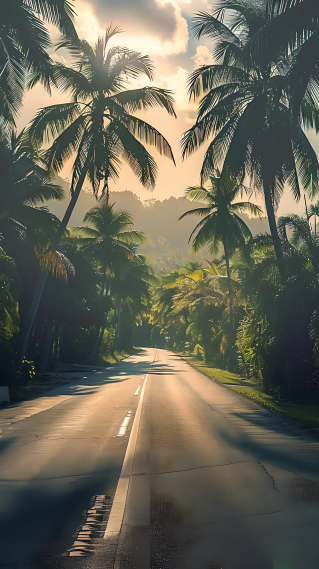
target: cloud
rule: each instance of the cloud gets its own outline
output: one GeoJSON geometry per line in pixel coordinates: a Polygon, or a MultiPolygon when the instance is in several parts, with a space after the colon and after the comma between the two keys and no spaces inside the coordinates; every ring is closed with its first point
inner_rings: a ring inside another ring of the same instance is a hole
{"type": "Polygon", "coordinates": [[[108,25],[111,21],[118,22],[126,28],[133,26],[137,33],[148,31],[150,35],[155,35],[164,40],[171,39],[174,35],[176,31],[177,25],[175,14],[175,7],[171,2],[161,3],[154,0],[108,0],[106,3],[105,0],[91,0],[90,2],[94,12],[104,26],[108,25]]]}
{"type": "Polygon", "coordinates": [[[195,55],[190,58],[194,60],[194,66],[197,67],[205,65],[208,65],[213,63],[213,58],[209,50],[206,46],[201,45],[197,47],[195,55]]]}
{"type": "Polygon", "coordinates": [[[187,70],[181,67],[176,67],[176,74],[165,76],[159,76],[159,80],[157,83],[159,86],[173,91],[176,104],[177,112],[181,111],[184,112],[193,112],[197,110],[197,105],[191,102],[189,102],[189,98],[187,92],[187,80],[189,74],[187,70]]]}
{"type": "Polygon", "coordinates": [[[187,22],[183,17],[179,6],[175,0],[125,0],[109,0],[106,4],[105,0],[77,0],[77,27],[80,36],[92,43],[96,41],[98,35],[101,35],[106,27],[111,21],[123,28],[125,32],[118,43],[150,55],[158,55],[167,56],[187,52],[188,32],[187,22]]]}

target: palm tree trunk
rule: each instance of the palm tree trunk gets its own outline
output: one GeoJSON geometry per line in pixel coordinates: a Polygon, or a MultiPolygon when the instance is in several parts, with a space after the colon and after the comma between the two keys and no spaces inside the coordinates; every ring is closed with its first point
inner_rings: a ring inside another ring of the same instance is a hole
{"type": "Polygon", "coordinates": [[[105,322],[101,328],[95,347],[95,349],[93,355],[92,363],[94,364],[97,361],[100,354],[100,352],[104,335],[104,332],[106,328],[105,322]]]}
{"type": "Polygon", "coordinates": [[[117,333],[117,348],[119,355],[121,352],[121,303],[119,298],[118,303],[118,314],[117,333]]]}
{"type": "Polygon", "coordinates": [[[59,336],[59,330],[63,327],[60,327],[56,326],[54,332],[54,339],[53,343],[54,347],[53,352],[53,371],[57,370],[56,369],[57,359],[58,352],[59,336]]]}
{"type": "MultiPolygon", "coordinates": [[[[23,330],[18,353],[18,362],[20,365],[24,358],[27,346],[32,328],[37,312],[49,271],[44,269],[41,274],[33,299],[23,330]]],[[[57,237],[57,243],[59,243],[68,223],[82,188],[87,172],[88,159],[87,159],[76,186],[62,221],[60,227],[57,237]]]]}
{"type": "MultiPolygon", "coordinates": [[[[90,359],[91,363],[94,363],[96,356],[97,358],[97,353],[100,335],[100,326],[97,331],[96,337],[93,348],[92,349],[90,359]]],[[[101,284],[100,299],[100,313],[102,313],[103,300],[105,288],[105,280],[104,278],[101,284]]],[[[102,329],[104,325],[104,322],[102,322],[102,329]]],[[[103,272],[105,273],[106,268],[103,272]]]]}
{"type": "Polygon", "coordinates": [[[20,344],[18,352],[18,359],[19,365],[23,361],[25,354],[30,335],[38,308],[40,302],[47,277],[48,273],[48,269],[42,272],[33,298],[33,299],[22,333],[20,344]]]}
{"type": "Polygon", "coordinates": [[[234,333],[234,326],[233,303],[233,299],[232,288],[230,268],[229,259],[229,253],[227,243],[225,238],[224,241],[224,247],[226,266],[228,283],[229,293],[229,307],[230,329],[230,360],[233,347],[235,342],[234,333]]]}
{"type": "Polygon", "coordinates": [[[286,282],[286,270],[284,258],[280,239],[278,233],[274,211],[271,193],[271,189],[269,184],[264,184],[264,195],[266,208],[270,231],[274,247],[277,260],[278,268],[280,274],[281,282],[284,285],[286,282]]]}
{"type": "Polygon", "coordinates": [[[39,367],[39,371],[40,373],[44,373],[47,371],[49,358],[52,345],[53,331],[53,322],[52,320],[48,320],[46,324],[44,349],[41,362],[39,367]]]}

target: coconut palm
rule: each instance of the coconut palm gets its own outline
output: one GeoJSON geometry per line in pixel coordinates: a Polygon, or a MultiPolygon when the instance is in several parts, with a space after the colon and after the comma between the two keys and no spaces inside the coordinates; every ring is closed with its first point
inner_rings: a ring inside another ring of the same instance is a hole
{"type": "MultiPolygon", "coordinates": [[[[149,80],[153,80],[153,64],[149,58],[134,51],[119,47],[109,47],[110,40],[121,31],[111,24],[93,48],[85,41],[81,41],[80,45],[66,44],[74,55],[74,66],[70,68],[57,64],[54,76],[62,91],[72,96],[72,102],[46,107],[39,112],[31,124],[29,130],[29,140],[36,146],[54,137],[54,142],[46,153],[46,161],[50,172],[57,173],[62,169],[67,160],[75,153],[71,186],[71,199],[61,224],[60,237],[64,232],[86,178],[90,181],[94,194],[101,197],[108,192],[108,183],[110,178],[117,179],[122,158],[127,163],[143,185],[150,188],[155,186],[157,171],[156,162],[146,149],[143,143],[155,146],[160,153],[174,161],[172,150],[166,139],[153,126],[131,113],[156,107],[164,108],[170,115],[175,116],[171,92],[151,86],[127,90],[129,80],[135,80],[144,75],[149,80]]],[[[20,357],[23,357],[46,280],[46,272],[41,277],[33,300],[20,349],[20,357]]]]}
{"type": "Polygon", "coordinates": [[[144,236],[142,232],[132,229],[133,220],[129,212],[121,210],[114,210],[114,204],[110,205],[105,200],[102,204],[88,211],[82,222],[90,224],[82,227],[75,227],[71,229],[71,235],[77,237],[77,242],[78,246],[83,247],[85,252],[90,255],[94,259],[101,276],[100,302],[101,312],[101,329],[97,334],[97,339],[92,352],[92,361],[94,362],[98,355],[104,332],[107,319],[107,312],[111,307],[111,303],[106,303],[106,311],[102,309],[105,302],[105,297],[108,293],[111,285],[111,281],[120,270],[127,265],[128,257],[132,257],[135,253],[131,246],[144,243],[144,236]]]}
{"type": "Polygon", "coordinates": [[[183,214],[180,219],[190,215],[196,215],[203,218],[196,226],[189,239],[192,243],[193,249],[195,252],[207,244],[209,252],[213,254],[218,254],[221,245],[224,250],[228,283],[229,293],[230,331],[230,345],[233,346],[235,341],[234,334],[233,303],[232,285],[230,263],[230,257],[238,247],[244,246],[247,239],[251,238],[251,233],[248,227],[238,214],[243,213],[247,213],[260,216],[262,212],[260,208],[250,202],[242,202],[232,203],[238,191],[237,187],[226,193],[222,191],[221,177],[217,174],[215,177],[211,177],[211,186],[207,189],[202,186],[196,187],[191,187],[186,190],[186,195],[187,199],[200,203],[203,207],[196,208],[188,211],[183,214]]]}
{"type": "MultiPolygon", "coordinates": [[[[121,349],[121,331],[122,327],[121,318],[123,308],[126,307],[134,321],[141,323],[141,318],[149,313],[151,296],[150,293],[150,286],[158,283],[157,279],[154,275],[153,269],[147,263],[146,258],[142,255],[133,254],[128,256],[126,262],[117,265],[111,285],[111,295],[115,297],[117,317],[117,348],[120,353],[121,349]]],[[[131,245],[132,249],[136,248],[136,245],[131,245]]]]}
{"type": "MultiPolygon", "coordinates": [[[[267,22],[258,32],[253,39],[252,45],[259,61],[272,58],[275,53],[284,55],[289,63],[289,71],[287,75],[287,82],[291,90],[291,97],[290,104],[294,116],[298,117],[301,113],[305,119],[309,118],[307,103],[312,100],[318,87],[319,58],[318,54],[319,40],[319,6],[317,0],[267,0],[267,22]]],[[[318,119],[314,117],[314,125],[318,131],[318,119]]]]}
{"type": "Polygon", "coordinates": [[[317,274],[319,270],[319,237],[313,230],[309,222],[308,216],[300,216],[296,214],[290,214],[292,215],[283,216],[278,219],[278,229],[282,240],[294,248],[298,252],[303,254],[306,262],[310,260],[317,274]],[[290,236],[286,235],[288,230],[293,234],[290,236]]]}
{"type": "Polygon", "coordinates": [[[57,239],[60,229],[60,222],[43,204],[48,200],[61,200],[65,197],[62,188],[52,182],[51,178],[39,156],[26,142],[23,131],[18,136],[14,129],[6,127],[2,122],[0,141],[0,230],[4,239],[3,244],[8,254],[11,247],[18,247],[18,243],[22,241],[27,243],[28,249],[33,251],[42,270],[42,274],[52,273],[59,278],[66,280],[69,272],[73,270],[72,266],[64,255],[56,249],[57,239]]]}
{"type": "Polygon", "coordinates": [[[9,129],[2,124],[2,128],[0,136],[0,228],[4,241],[4,246],[7,247],[7,241],[19,239],[27,239],[36,252],[40,265],[61,277],[66,277],[65,257],[58,253],[54,246],[55,238],[59,230],[59,220],[46,208],[41,205],[48,200],[61,200],[65,197],[62,188],[52,182],[45,167],[41,163],[38,155],[26,145],[23,130],[18,136],[15,130],[9,129]]]}
{"type": "MultiPolygon", "coordinates": [[[[210,14],[201,12],[193,19],[193,31],[199,37],[206,35],[216,40],[214,53],[216,64],[199,67],[189,77],[189,96],[196,98],[202,95],[196,122],[184,135],[182,142],[183,156],[187,157],[212,136],[211,141],[206,152],[201,172],[201,182],[205,182],[214,168],[219,167],[222,172],[221,176],[224,189],[232,189],[234,180],[249,181],[254,190],[262,192],[264,200],[282,282],[286,281],[285,262],[276,223],[275,213],[286,182],[290,187],[295,200],[299,200],[302,187],[312,196],[318,191],[319,167],[317,156],[303,130],[304,123],[301,118],[293,118],[290,109],[289,89],[287,90],[287,78],[290,68],[284,53],[272,53],[272,58],[261,63],[252,49],[252,38],[268,20],[267,3],[261,2],[252,3],[241,0],[230,4],[227,0],[221,0],[218,13],[210,14]],[[227,10],[228,27],[221,21],[227,10]]],[[[308,117],[318,117],[319,102],[314,98],[307,100],[308,117]]]]}
{"type": "Polygon", "coordinates": [[[0,248],[0,336],[4,336],[10,339],[15,334],[19,331],[19,326],[20,322],[19,313],[18,301],[21,288],[21,283],[13,259],[6,255],[2,248],[0,248]]]}
{"type": "Polygon", "coordinates": [[[0,226],[6,245],[6,239],[27,238],[32,243],[42,267],[46,268],[59,276],[66,277],[63,259],[55,249],[54,244],[59,229],[60,221],[46,208],[41,205],[48,200],[64,200],[64,191],[60,186],[53,184],[49,175],[36,153],[25,144],[23,130],[18,136],[14,130],[7,130],[3,128],[0,138],[0,226]]]}
{"type": "Polygon", "coordinates": [[[72,198],[62,221],[61,232],[65,229],[86,178],[90,181],[94,195],[102,196],[106,193],[109,180],[118,178],[123,158],[143,185],[150,188],[155,186],[157,170],[156,163],[142,143],[149,144],[156,147],[159,152],[174,161],[171,147],[165,138],[153,126],[131,113],[156,107],[164,108],[170,115],[175,116],[171,92],[151,86],[135,89],[128,89],[129,81],[138,79],[143,75],[152,82],[154,69],[150,58],[137,52],[119,47],[109,47],[109,41],[121,31],[111,25],[93,48],[85,41],[81,41],[79,46],[66,43],[73,56],[74,64],[72,68],[56,63],[54,77],[61,90],[73,98],[71,102],[49,106],[39,111],[29,127],[29,139],[35,147],[54,137],[53,144],[45,154],[49,172],[58,173],[75,152],[71,185],[72,198]]]}
{"type": "Polygon", "coordinates": [[[30,81],[29,85],[32,86],[40,80],[49,91],[52,80],[52,61],[47,52],[51,44],[49,34],[43,22],[57,26],[63,35],[76,41],[77,35],[73,24],[74,12],[71,4],[66,0],[14,0],[16,1],[2,3],[1,10],[0,35],[0,114],[7,121],[12,121],[16,115],[22,102],[24,88],[27,77],[30,81]]]}

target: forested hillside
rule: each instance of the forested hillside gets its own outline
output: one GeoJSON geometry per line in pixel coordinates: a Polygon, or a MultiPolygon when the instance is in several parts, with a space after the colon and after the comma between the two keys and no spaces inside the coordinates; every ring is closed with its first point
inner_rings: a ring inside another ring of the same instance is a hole
{"type": "MultiPolygon", "coordinates": [[[[129,210],[134,220],[134,227],[146,233],[146,242],[140,249],[146,255],[163,254],[167,249],[182,249],[183,255],[190,258],[194,258],[187,243],[194,226],[194,221],[190,217],[178,222],[179,217],[190,208],[187,199],[174,197],[161,201],[152,199],[152,193],[148,202],[144,203],[129,190],[110,192],[110,204],[115,203],[117,209],[129,210]]],[[[89,191],[83,191],[80,195],[69,222],[69,226],[81,225],[85,214],[92,207],[97,206],[97,201],[89,191]]],[[[46,204],[57,217],[62,219],[68,199],[69,183],[58,177],[57,183],[65,189],[65,197],[63,201],[50,201],[46,204]]],[[[253,235],[269,231],[267,218],[252,218],[243,214],[243,218],[251,230],[253,235]]]]}

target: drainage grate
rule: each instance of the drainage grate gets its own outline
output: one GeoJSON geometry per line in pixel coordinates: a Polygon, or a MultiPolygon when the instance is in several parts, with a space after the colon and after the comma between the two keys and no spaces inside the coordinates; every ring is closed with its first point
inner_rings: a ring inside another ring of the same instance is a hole
{"type": "Polygon", "coordinates": [[[83,512],[83,522],[78,527],[73,535],[74,541],[71,548],[66,552],[62,556],[77,557],[90,556],[96,553],[102,548],[103,542],[103,536],[107,525],[111,510],[112,504],[112,500],[110,496],[102,495],[98,495],[92,497],[89,509],[83,512]]]}

